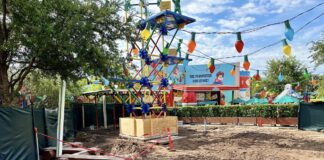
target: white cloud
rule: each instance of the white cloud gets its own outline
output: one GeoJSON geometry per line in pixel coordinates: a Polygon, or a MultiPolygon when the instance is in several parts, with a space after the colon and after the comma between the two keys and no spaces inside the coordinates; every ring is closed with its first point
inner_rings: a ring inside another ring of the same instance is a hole
{"type": "Polygon", "coordinates": [[[254,3],[250,2],[249,2],[238,8],[232,8],[233,13],[234,11],[234,16],[239,17],[243,17],[249,15],[259,15],[263,14],[267,12],[267,10],[264,6],[260,5],[259,6],[254,3]]]}
{"type": "Polygon", "coordinates": [[[268,7],[276,7],[276,9],[271,12],[274,13],[281,13],[285,12],[290,9],[296,8],[297,7],[301,7],[309,4],[313,4],[315,2],[312,0],[270,0],[268,3],[268,7]]]}
{"type": "Polygon", "coordinates": [[[194,0],[189,1],[182,1],[182,12],[186,13],[187,14],[202,14],[206,13],[211,14],[218,14],[226,10],[227,9],[226,4],[228,4],[232,2],[232,0],[194,0]]]}
{"type": "Polygon", "coordinates": [[[236,30],[240,28],[244,27],[249,24],[255,21],[255,18],[251,17],[241,17],[243,18],[229,20],[225,19],[219,19],[216,23],[222,27],[223,28],[232,29],[236,30]]]}

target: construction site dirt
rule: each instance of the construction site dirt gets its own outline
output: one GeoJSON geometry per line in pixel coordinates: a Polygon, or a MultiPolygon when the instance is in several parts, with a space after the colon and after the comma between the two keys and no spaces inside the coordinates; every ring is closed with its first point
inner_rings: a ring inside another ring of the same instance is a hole
{"type": "Polygon", "coordinates": [[[320,132],[306,131],[301,131],[294,127],[268,127],[246,126],[214,125],[208,126],[206,132],[203,125],[186,125],[179,127],[179,136],[185,136],[185,138],[173,141],[173,151],[169,151],[169,145],[157,145],[137,140],[132,140],[119,137],[119,131],[114,129],[105,129],[94,131],[89,130],[78,132],[77,136],[75,141],[83,142],[86,147],[98,147],[109,153],[123,157],[128,157],[132,159],[158,159],[165,160],[190,159],[194,160],[199,159],[203,160],[210,159],[249,159],[253,160],[266,159],[280,160],[295,159],[324,159],[324,134],[320,132]]]}

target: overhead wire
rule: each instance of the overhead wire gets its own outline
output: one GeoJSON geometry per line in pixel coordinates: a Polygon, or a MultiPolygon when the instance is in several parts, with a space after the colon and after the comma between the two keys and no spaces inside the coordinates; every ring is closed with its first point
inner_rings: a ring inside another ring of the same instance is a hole
{"type": "MultiPolygon", "coordinates": [[[[272,26],[281,24],[285,23],[286,20],[283,21],[281,21],[272,23],[257,27],[249,29],[238,31],[233,32],[231,31],[213,31],[209,32],[201,31],[194,31],[183,30],[181,31],[189,33],[204,34],[237,34],[239,31],[241,34],[254,32],[262,29],[265,28],[272,26]]],[[[309,9],[302,12],[288,19],[287,20],[291,21],[301,16],[306,13],[307,13],[324,4],[324,2],[323,2],[314,6],[309,9]]]]}

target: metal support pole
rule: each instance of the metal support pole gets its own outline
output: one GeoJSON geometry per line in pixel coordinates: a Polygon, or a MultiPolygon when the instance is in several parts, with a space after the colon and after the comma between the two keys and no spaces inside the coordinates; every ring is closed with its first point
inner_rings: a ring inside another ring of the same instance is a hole
{"type": "MultiPolygon", "coordinates": [[[[57,139],[58,139],[62,140],[63,138],[64,120],[64,116],[65,100],[65,96],[66,82],[63,80],[61,80],[61,86],[59,94],[59,102],[58,115],[57,132],[57,139]]],[[[63,143],[61,141],[57,141],[56,151],[56,157],[60,157],[62,155],[63,143]]]]}
{"type": "Polygon", "coordinates": [[[108,129],[107,128],[107,118],[106,103],[106,97],[104,94],[102,98],[103,98],[103,112],[104,124],[104,128],[108,129]]]}

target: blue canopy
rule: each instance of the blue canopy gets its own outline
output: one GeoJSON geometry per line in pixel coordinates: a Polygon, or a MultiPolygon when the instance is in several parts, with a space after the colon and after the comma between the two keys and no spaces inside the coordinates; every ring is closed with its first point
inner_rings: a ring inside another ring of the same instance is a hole
{"type": "Polygon", "coordinates": [[[192,23],[196,21],[195,19],[185,16],[179,14],[168,10],[165,10],[152,16],[146,19],[145,21],[150,23],[151,26],[159,25],[160,24],[164,24],[168,30],[172,30],[179,27],[178,26],[178,25],[183,23],[186,25],[192,23]],[[160,18],[164,20],[162,21],[158,21],[160,18]]]}
{"type": "MultiPolygon", "coordinates": [[[[171,65],[178,64],[182,62],[185,58],[182,58],[174,56],[168,56],[166,61],[165,62],[166,64],[171,65]]],[[[152,60],[152,63],[157,64],[159,61],[159,65],[160,64],[164,63],[159,59],[161,58],[152,60]]],[[[193,59],[188,59],[188,61],[190,61],[193,59]]]]}
{"type": "Polygon", "coordinates": [[[264,98],[260,99],[253,97],[255,98],[249,99],[251,100],[246,101],[246,104],[267,104],[268,102],[268,100],[264,98]]]}
{"type": "Polygon", "coordinates": [[[272,102],[275,103],[283,104],[292,103],[299,103],[300,102],[299,99],[289,96],[285,96],[280,98],[274,98],[276,99],[272,102]]]}

